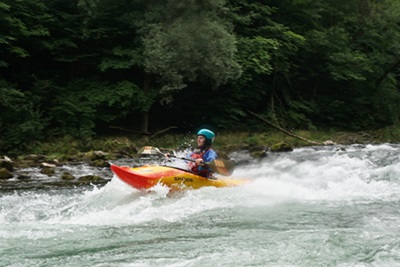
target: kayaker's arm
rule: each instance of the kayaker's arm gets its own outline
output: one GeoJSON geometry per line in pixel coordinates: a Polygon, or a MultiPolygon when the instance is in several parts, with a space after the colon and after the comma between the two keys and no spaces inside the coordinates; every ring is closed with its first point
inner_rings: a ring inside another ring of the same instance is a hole
{"type": "MultiPolygon", "coordinates": [[[[208,166],[211,170],[217,173],[221,174],[225,176],[229,176],[233,173],[235,166],[234,162],[230,160],[229,160],[216,159],[209,162],[203,162],[203,164],[208,166]]],[[[168,153],[165,154],[161,152],[158,148],[147,146],[141,148],[138,152],[138,154],[157,154],[165,156],[168,154],[168,157],[173,158],[181,159],[182,160],[195,162],[195,160],[193,159],[186,158],[175,156],[177,155],[172,155],[168,153]]]]}

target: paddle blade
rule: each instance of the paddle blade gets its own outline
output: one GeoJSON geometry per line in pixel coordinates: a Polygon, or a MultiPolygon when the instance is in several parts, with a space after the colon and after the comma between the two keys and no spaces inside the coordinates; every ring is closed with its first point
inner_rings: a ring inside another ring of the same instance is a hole
{"type": "Polygon", "coordinates": [[[156,155],[161,153],[162,154],[157,148],[150,146],[146,146],[142,147],[142,148],[138,150],[138,154],[143,155],[156,155]]]}
{"type": "Polygon", "coordinates": [[[217,160],[219,159],[207,163],[207,164],[212,171],[220,174],[225,176],[229,176],[233,173],[235,166],[234,162],[230,160],[217,160]]]}

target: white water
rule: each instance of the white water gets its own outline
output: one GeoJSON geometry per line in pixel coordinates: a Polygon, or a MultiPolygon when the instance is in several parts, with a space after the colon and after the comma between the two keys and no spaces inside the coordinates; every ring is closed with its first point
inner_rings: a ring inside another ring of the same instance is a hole
{"type": "Polygon", "coordinates": [[[376,145],[343,147],[345,151],[335,147],[297,149],[290,153],[269,155],[264,161],[238,166],[233,176],[252,179],[249,184],[233,188],[205,188],[170,194],[166,187],[158,186],[149,192],[141,192],[129,187],[115,177],[105,186],[22,190],[13,192],[0,190],[0,266],[245,266],[400,266],[400,172],[399,145],[384,144],[376,145]]]}

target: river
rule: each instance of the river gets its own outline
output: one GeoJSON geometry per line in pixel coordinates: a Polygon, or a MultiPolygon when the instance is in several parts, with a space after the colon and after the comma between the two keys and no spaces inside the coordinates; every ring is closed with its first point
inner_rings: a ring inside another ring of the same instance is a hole
{"type": "MultiPolygon", "coordinates": [[[[380,144],[299,148],[289,153],[270,154],[264,159],[237,166],[233,176],[250,178],[251,182],[242,186],[230,188],[216,188],[210,187],[170,194],[166,188],[160,185],[148,192],[136,191],[109,173],[109,181],[106,185],[28,187],[12,190],[0,190],[0,266],[175,266],[359,266],[400,266],[400,144],[380,144]]],[[[84,175],[94,172],[88,167],[74,170],[84,175]]],[[[231,157],[246,158],[246,153],[234,153],[231,157]]]]}

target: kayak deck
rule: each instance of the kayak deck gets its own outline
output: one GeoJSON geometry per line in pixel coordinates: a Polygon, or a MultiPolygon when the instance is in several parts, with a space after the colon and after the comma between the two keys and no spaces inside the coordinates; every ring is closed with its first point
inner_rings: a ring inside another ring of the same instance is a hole
{"type": "Polygon", "coordinates": [[[148,189],[158,184],[163,184],[175,190],[188,189],[188,188],[197,189],[207,186],[220,187],[231,187],[240,185],[245,183],[248,181],[244,179],[218,178],[214,179],[203,177],[193,173],[180,169],[172,167],[155,165],[137,167],[119,166],[111,164],[111,169],[116,175],[120,179],[126,183],[137,189],[148,189]]]}

